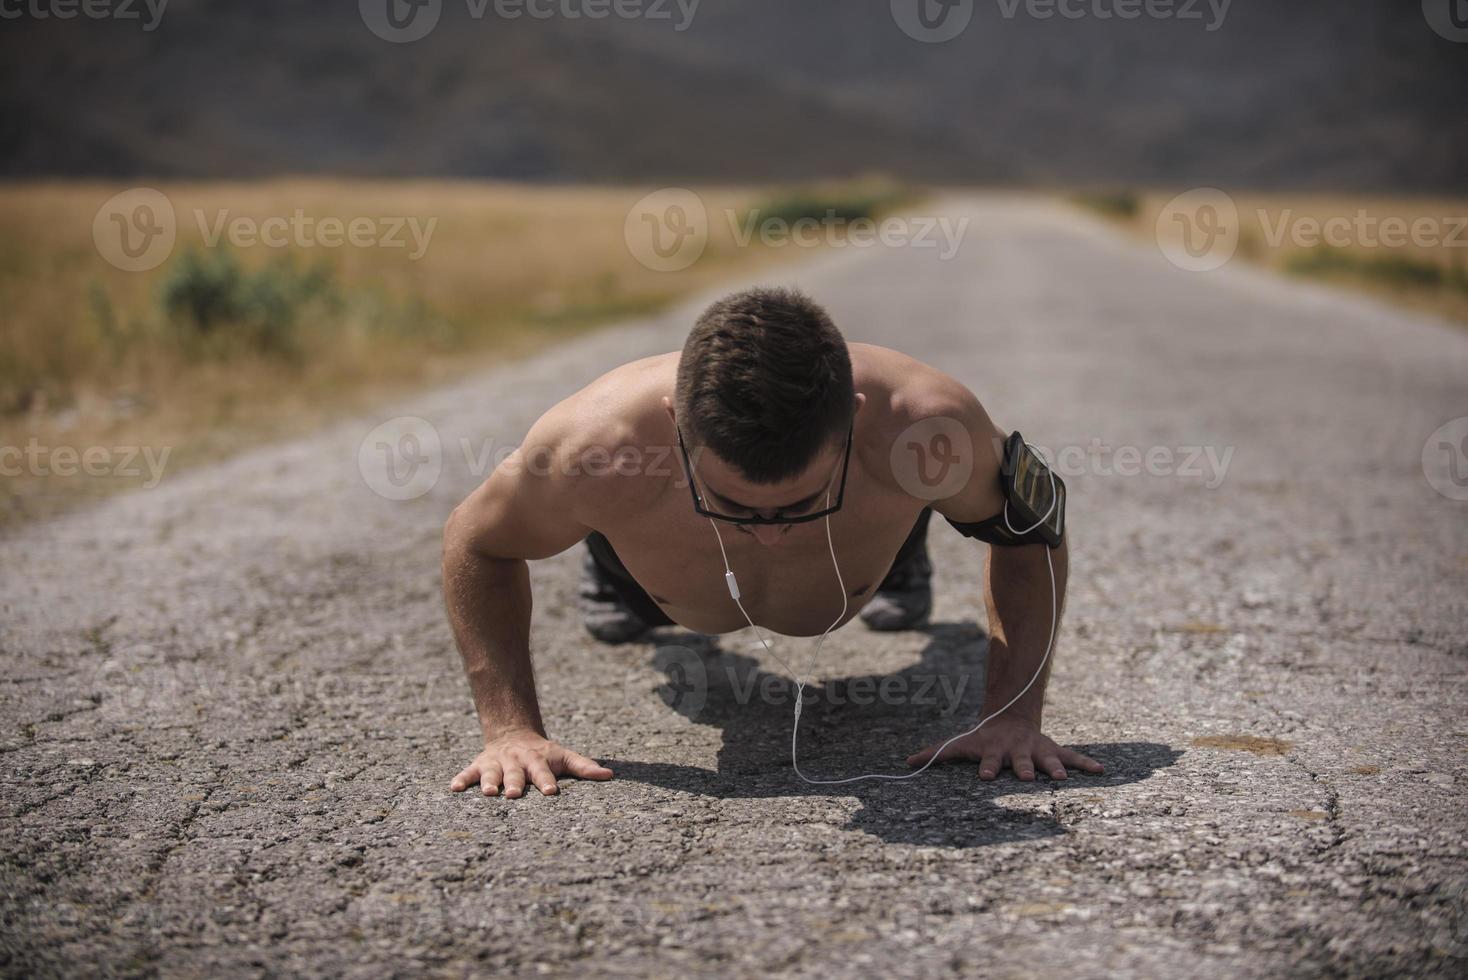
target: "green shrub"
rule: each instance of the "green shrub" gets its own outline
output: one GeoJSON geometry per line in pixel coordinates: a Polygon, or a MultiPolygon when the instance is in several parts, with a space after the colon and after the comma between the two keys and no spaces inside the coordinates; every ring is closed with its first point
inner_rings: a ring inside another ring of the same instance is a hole
{"type": "Polygon", "coordinates": [[[912,199],[911,193],[895,187],[844,191],[797,190],[786,193],[750,210],[762,221],[782,220],[791,224],[801,220],[813,219],[817,221],[849,222],[861,219],[875,219],[912,199]]]}
{"type": "Polygon", "coordinates": [[[1109,217],[1129,219],[1133,219],[1140,213],[1141,205],[1140,197],[1133,191],[1122,190],[1102,192],[1087,192],[1076,195],[1074,199],[1077,203],[1109,217]]]}
{"type": "Polygon", "coordinates": [[[1449,288],[1459,292],[1468,293],[1468,263],[1451,267],[1447,274],[1446,283],[1449,288]]]}
{"type": "Polygon", "coordinates": [[[1445,271],[1440,265],[1421,259],[1403,255],[1378,255],[1364,254],[1330,246],[1321,245],[1291,256],[1286,263],[1287,270],[1296,274],[1321,276],[1336,275],[1354,275],[1399,287],[1436,288],[1453,282],[1453,271],[1445,271]]]}
{"type": "Polygon", "coordinates": [[[1362,271],[1372,278],[1395,285],[1426,287],[1438,287],[1444,282],[1444,272],[1441,267],[1433,263],[1404,256],[1393,256],[1389,255],[1363,261],[1362,271]]]}
{"type": "Polygon", "coordinates": [[[191,351],[224,356],[243,350],[270,356],[293,357],[302,351],[301,325],[309,308],[321,325],[330,324],[342,310],[342,299],[328,268],[319,266],[301,271],[290,258],[277,260],[252,273],[242,268],[232,253],[221,249],[208,254],[192,249],[182,254],[169,270],[163,282],[159,300],[162,314],[175,328],[180,343],[191,351]]]}

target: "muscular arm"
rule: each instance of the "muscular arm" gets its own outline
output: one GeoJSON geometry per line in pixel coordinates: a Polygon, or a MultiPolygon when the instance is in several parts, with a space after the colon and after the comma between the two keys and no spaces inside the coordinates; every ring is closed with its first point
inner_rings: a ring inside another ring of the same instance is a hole
{"type": "MultiPolygon", "coordinates": [[[[1055,580],[1052,611],[1052,587],[1043,544],[991,548],[986,565],[986,600],[990,631],[984,715],[1003,707],[1030,681],[1046,652],[1053,616],[1058,636],[1068,571],[1068,545],[1063,538],[1060,546],[1049,553],[1055,580]]],[[[1053,650],[1035,682],[1006,713],[1041,726],[1045,692],[1054,655],[1053,650]]]]}
{"type": "Polygon", "coordinates": [[[527,730],[545,735],[538,705],[529,646],[529,628],[532,606],[527,563],[524,559],[498,557],[481,551],[476,543],[472,519],[456,511],[444,530],[443,579],[446,606],[485,740],[512,730],[527,730]]]}
{"type": "MultiPolygon", "coordinates": [[[[975,733],[948,746],[941,758],[965,758],[980,762],[980,778],[993,779],[1007,763],[1021,780],[1033,780],[1036,767],[1056,779],[1065,779],[1067,766],[1100,773],[1102,766],[1080,753],[1059,746],[1041,733],[1044,699],[1055,650],[1045,659],[1053,628],[1057,638],[1068,576],[1068,546],[1064,539],[1053,551],[1043,544],[990,547],[986,565],[985,586],[990,638],[986,669],[985,699],[981,717],[1006,709],[975,733]],[[1005,708],[1023,690],[1019,700],[1005,708]]],[[[1005,433],[997,428],[971,392],[954,382],[948,387],[946,413],[960,421],[971,439],[972,476],[952,497],[933,501],[934,510],[957,523],[974,523],[991,518],[1003,511],[1004,499],[1000,483],[1000,460],[1005,433]]],[[[908,759],[914,765],[928,761],[937,745],[908,759]]]]}
{"type": "Polygon", "coordinates": [[[486,749],[453,780],[452,788],[457,791],[479,783],[486,795],[520,796],[527,777],[546,795],[556,793],[555,776],[567,773],[585,778],[610,779],[611,771],[548,740],[539,708],[530,651],[531,596],[527,560],[545,558],[566,550],[591,531],[576,520],[577,479],[566,462],[568,417],[559,405],[533,426],[522,447],[500,464],[488,480],[455,509],[444,528],[443,587],[447,612],[465,668],[486,749]]]}

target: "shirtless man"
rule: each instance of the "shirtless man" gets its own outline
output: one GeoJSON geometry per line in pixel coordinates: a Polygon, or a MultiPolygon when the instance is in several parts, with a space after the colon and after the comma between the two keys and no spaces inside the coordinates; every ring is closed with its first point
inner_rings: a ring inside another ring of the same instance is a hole
{"type": "MultiPolygon", "coordinates": [[[[718,530],[748,615],[763,629],[796,636],[819,636],[841,613],[825,523],[848,591],[846,622],[889,585],[899,551],[910,574],[893,587],[873,628],[914,625],[926,619],[923,537],[931,508],[968,534],[1003,512],[999,454],[1004,438],[969,389],[937,369],[888,348],[846,343],[824,310],[799,292],[755,289],[716,302],[699,319],[682,350],[621,365],[543,414],[518,448],[453,513],[445,526],[443,572],[446,603],[481,725],[485,748],[450,784],[456,792],[478,785],[486,796],[521,797],[528,781],[546,795],[557,793],[557,776],[610,780],[612,771],[547,737],[535,690],[529,635],[532,606],[527,561],[551,557],[584,540],[588,546],[588,628],[607,641],[633,637],[649,627],[671,622],[705,635],[732,632],[748,625],[727,586],[718,530]],[[933,453],[963,451],[959,482],[932,497],[899,466],[894,444],[931,431],[933,453]],[[736,520],[757,517],[776,523],[742,524],[701,515],[698,510],[736,520]],[[791,523],[834,508],[826,517],[791,523]]],[[[1001,707],[1029,682],[1047,651],[1052,599],[1045,543],[992,547],[985,576],[990,637],[984,715],[1001,707]]],[[[1008,765],[1019,779],[1066,778],[1067,766],[1100,773],[1099,763],[1053,742],[1040,731],[1048,664],[1028,693],[977,732],[951,744],[939,758],[973,760],[987,781],[1008,765]]],[[[1064,596],[1068,553],[1063,540],[1052,553],[1058,608],[1064,596]]],[[[910,766],[927,762],[937,745],[909,757],[910,766]]]]}

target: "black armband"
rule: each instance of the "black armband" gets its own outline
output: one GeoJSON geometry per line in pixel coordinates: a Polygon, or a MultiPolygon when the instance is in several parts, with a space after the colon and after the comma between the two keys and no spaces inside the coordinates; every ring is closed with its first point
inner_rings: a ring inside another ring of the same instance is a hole
{"type": "Polygon", "coordinates": [[[1019,432],[1014,432],[1006,441],[1000,480],[1006,502],[1005,510],[994,517],[979,522],[959,523],[945,517],[949,524],[962,534],[996,546],[1006,547],[1042,543],[1052,548],[1058,547],[1064,535],[1065,484],[1023,440],[1019,432]]]}

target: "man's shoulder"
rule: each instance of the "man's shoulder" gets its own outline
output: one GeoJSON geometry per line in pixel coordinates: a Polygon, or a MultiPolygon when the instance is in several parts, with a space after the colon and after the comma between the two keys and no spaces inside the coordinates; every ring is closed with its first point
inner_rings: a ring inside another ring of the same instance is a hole
{"type": "Polygon", "coordinates": [[[593,514],[629,501],[645,504],[649,493],[658,490],[662,481],[643,479],[649,457],[668,456],[663,465],[676,465],[676,457],[664,450],[677,451],[672,425],[661,405],[662,396],[671,393],[672,366],[677,362],[675,353],[640,359],[615,367],[548,409],[532,427],[521,452],[536,463],[539,474],[574,485],[578,503],[593,514]]]}
{"type": "Polygon", "coordinates": [[[667,420],[661,407],[661,396],[671,393],[672,369],[666,355],[658,355],[619,365],[589,383],[553,407],[546,415],[556,414],[561,422],[558,431],[566,444],[574,448],[589,448],[639,436],[663,428],[667,420]]]}
{"type": "Polygon", "coordinates": [[[975,393],[963,383],[939,368],[896,350],[869,344],[851,344],[855,387],[866,396],[872,436],[875,442],[888,446],[907,428],[917,423],[936,418],[950,418],[964,425],[981,426],[989,424],[987,414],[975,393]]]}
{"type": "Polygon", "coordinates": [[[1003,438],[974,392],[962,382],[934,366],[897,351],[865,344],[853,346],[853,368],[857,390],[866,396],[860,452],[864,467],[882,483],[911,494],[917,491],[909,472],[929,458],[936,461],[955,453],[970,459],[964,470],[987,485],[989,473],[998,471],[998,450],[1003,438]]]}

